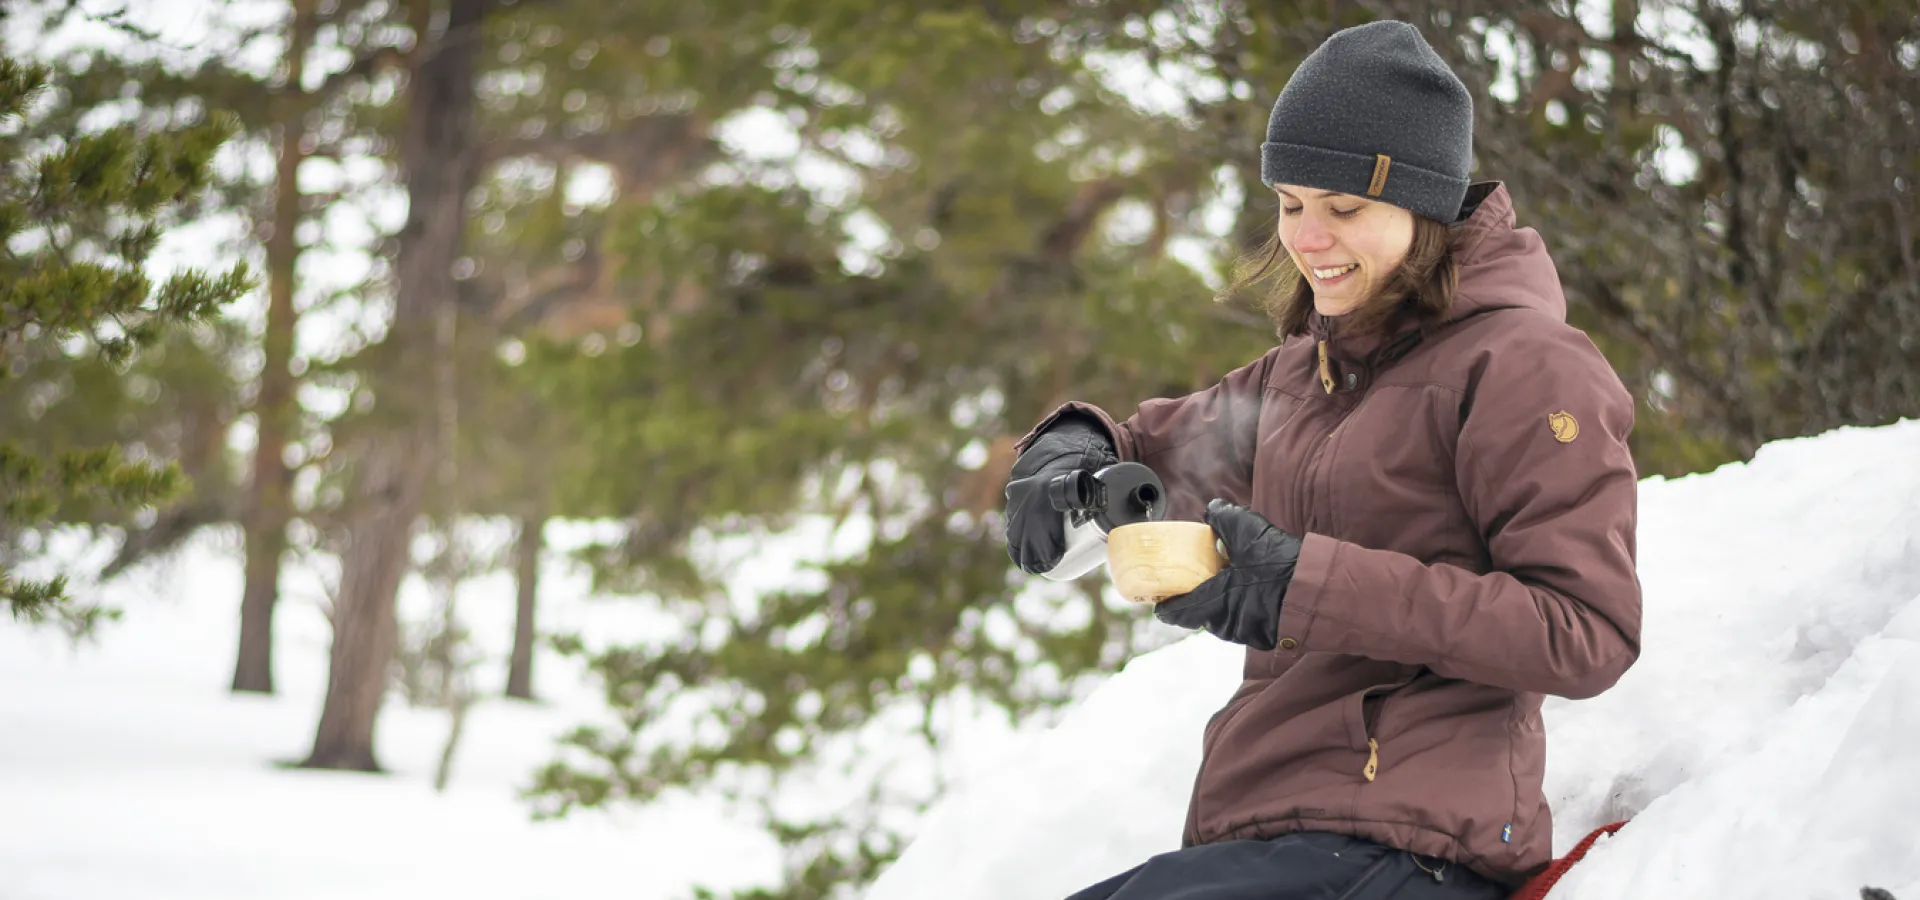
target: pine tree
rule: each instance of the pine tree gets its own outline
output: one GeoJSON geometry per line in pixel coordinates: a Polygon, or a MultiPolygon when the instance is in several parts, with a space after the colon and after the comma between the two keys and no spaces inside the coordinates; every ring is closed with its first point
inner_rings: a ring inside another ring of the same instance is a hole
{"type": "Polygon", "coordinates": [[[451,450],[436,419],[447,360],[457,339],[458,263],[464,256],[464,200],[476,181],[477,148],[474,135],[476,61],[484,44],[483,24],[492,0],[448,0],[445,18],[433,25],[435,6],[422,0],[408,8],[419,42],[409,77],[399,142],[401,171],[408,194],[408,219],[396,239],[394,316],[386,336],[362,361],[378,411],[350,436],[351,493],[344,510],[345,547],[335,608],[328,688],[313,746],[303,767],[378,771],[374,733],[398,639],[395,605],[401,581],[412,568],[411,541],[437,463],[451,450]]]}
{"type": "MultiPolygon", "coordinates": [[[[214,175],[207,206],[242,223],[241,237],[226,251],[241,257],[257,255],[263,264],[264,316],[258,335],[242,334],[260,362],[231,367],[238,373],[254,370],[238,414],[252,416],[252,458],[226,472],[207,472],[148,521],[129,527],[113,570],[168,551],[203,527],[239,525],[244,537],[243,588],[232,690],[270,693],[273,689],[272,622],[294,519],[323,524],[331,510],[298,508],[292,486],[303,469],[324,467],[327,423],[298,402],[298,388],[334,347],[295,347],[299,318],[306,312],[365,302],[362,286],[330,284],[326,273],[315,279],[307,250],[351,251],[375,249],[333,246],[329,232],[314,227],[360,198],[343,168],[377,158],[389,128],[386,97],[375,97],[375,86],[390,78],[401,57],[392,29],[405,14],[387,4],[362,0],[329,3],[324,16],[312,0],[288,0],[283,25],[220,35],[242,45],[280,41],[279,64],[259,71],[223,54],[183,53],[162,59],[143,34],[131,33],[129,46],[77,51],[60,61],[64,82],[79,104],[137,103],[141,120],[164,123],[173,109],[218,108],[238,122],[235,151],[272,157],[271,167],[229,166],[214,175]]],[[[48,3],[43,10],[50,28],[75,14],[71,9],[48,3]]],[[[138,30],[116,19],[121,30],[138,30]]]]}
{"type": "MultiPolygon", "coordinates": [[[[204,321],[250,286],[244,265],[223,273],[180,272],[157,284],[143,268],[163,232],[208,184],[211,159],[235,125],[218,114],[199,124],[146,135],[126,126],[88,132],[66,119],[55,129],[36,117],[36,102],[49,83],[49,70],[0,56],[0,235],[7,249],[0,267],[0,380],[31,355],[53,346],[72,354],[94,354],[110,366],[125,367],[179,323],[204,321]]],[[[12,439],[0,443],[0,525],[8,546],[17,544],[18,530],[36,528],[64,506],[115,509],[150,506],[182,488],[179,466],[134,458],[113,444],[31,450],[12,439]]],[[[0,570],[0,591],[15,619],[36,623],[55,618],[81,633],[93,627],[105,611],[80,605],[67,594],[65,575],[31,581],[0,570]]]]}
{"type": "MultiPolygon", "coordinates": [[[[1196,390],[1266,349],[1271,329],[1241,308],[1214,303],[1207,282],[1168,254],[1177,240],[1207,235],[1197,214],[1220,167],[1190,154],[1188,129],[1141,115],[1094,80],[1083,58],[1117,30],[1076,26],[1070,4],[1002,17],[968,4],[922,7],[813,4],[630,30],[613,20],[542,45],[537,21],[502,36],[544,71],[527,104],[570,97],[582,130],[518,145],[595,162],[594,119],[646,151],[643,177],[628,177],[617,156],[614,199],[568,215],[561,200],[497,189],[484,199],[501,223],[479,278],[544,285],[545,324],[562,331],[570,309],[609,310],[596,333],[548,344],[529,338],[523,366],[575,431],[540,431],[591,452],[562,457],[559,509],[626,519],[625,537],[588,553],[609,590],[655,594],[690,626],[675,640],[618,647],[562,638],[589,655],[625,728],[583,729],[570,737],[569,763],[544,770],[535,795],[543,813],[651,798],[743,769],[780,776],[806,770],[824,748],[904,705],[932,711],[961,692],[989,699],[1022,716],[1059,706],[1078,675],[1110,669],[1141,644],[1142,616],[1070,588],[1011,611],[1015,583],[994,518],[1013,439],[1054,402],[1078,395],[1121,410],[1143,398],[1196,390]],[[807,515],[870,520],[876,538],[863,554],[821,567],[814,585],[774,592],[739,610],[693,560],[701,536],[779,530],[807,515]],[[792,160],[758,158],[763,147],[723,147],[705,124],[749,111],[793,123],[804,152],[843,165],[857,186],[844,192],[798,182],[792,160]],[[716,738],[688,742],[662,713],[691,697],[713,698],[698,714],[716,738]],[[878,233],[863,251],[848,248],[847,233],[878,233]]],[[[853,841],[842,823],[775,822],[797,855],[786,896],[804,897],[871,876],[891,853],[884,833],[853,841]]]]}

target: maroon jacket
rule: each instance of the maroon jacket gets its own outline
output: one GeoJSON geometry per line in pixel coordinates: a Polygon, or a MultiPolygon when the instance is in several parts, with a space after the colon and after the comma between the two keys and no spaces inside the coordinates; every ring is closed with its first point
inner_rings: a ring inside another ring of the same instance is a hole
{"type": "Polygon", "coordinates": [[[1450,322],[1424,340],[1415,329],[1369,338],[1341,335],[1339,320],[1314,316],[1311,335],[1294,337],[1210,388],[1182,398],[1148,400],[1123,424],[1087,403],[1062,406],[1096,415],[1111,431],[1122,459],[1145,462],[1165,480],[1173,518],[1197,519],[1212,496],[1247,504],[1305,542],[1279,623],[1278,650],[1247,652],[1243,684],[1207,726],[1184,837],[1187,845],[1311,830],[1340,832],[1454,862],[1515,885],[1550,862],[1552,827],[1543,789],[1542,695],[1588,698],[1610,687],[1638,657],[1642,597],[1635,569],[1636,475],[1627,444],[1634,404],[1603,356],[1582,332],[1568,325],[1558,275],[1538,234],[1517,228],[1505,187],[1486,184],[1484,199],[1452,238],[1460,286],[1450,322]]]}

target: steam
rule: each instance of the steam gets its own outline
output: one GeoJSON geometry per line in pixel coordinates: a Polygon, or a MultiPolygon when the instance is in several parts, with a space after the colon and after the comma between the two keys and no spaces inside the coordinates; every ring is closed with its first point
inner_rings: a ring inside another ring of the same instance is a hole
{"type": "Polygon", "coordinates": [[[1208,501],[1220,497],[1245,506],[1251,501],[1251,479],[1262,406],[1260,385],[1243,383],[1246,379],[1230,379],[1210,389],[1185,398],[1149,401],[1141,405],[1143,412],[1151,411],[1150,419],[1166,421],[1156,434],[1142,434],[1138,414],[1123,426],[1133,432],[1142,461],[1160,477],[1168,492],[1168,520],[1201,521],[1208,501]],[[1174,402],[1182,407],[1169,418],[1158,406],[1174,402]]]}

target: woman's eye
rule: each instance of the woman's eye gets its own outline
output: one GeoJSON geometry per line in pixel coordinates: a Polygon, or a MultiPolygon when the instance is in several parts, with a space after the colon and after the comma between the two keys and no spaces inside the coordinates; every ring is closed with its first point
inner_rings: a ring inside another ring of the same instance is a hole
{"type": "Polygon", "coordinates": [[[1303,207],[1287,207],[1283,206],[1282,209],[1283,214],[1290,216],[1297,215],[1301,212],[1303,207]]]}
{"type": "Polygon", "coordinates": [[[1341,218],[1350,218],[1360,212],[1359,208],[1347,209],[1343,210],[1337,208],[1332,210],[1334,216],[1341,218]]]}

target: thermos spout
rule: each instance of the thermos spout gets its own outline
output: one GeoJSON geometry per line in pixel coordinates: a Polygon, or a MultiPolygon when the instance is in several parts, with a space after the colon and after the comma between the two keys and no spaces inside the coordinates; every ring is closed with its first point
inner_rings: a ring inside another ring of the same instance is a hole
{"type": "Polygon", "coordinates": [[[1064,581],[1080,577],[1104,562],[1106,537],[1112,529],[1130,523],[1162,520],[1165,512],[1165,489],[1157,474],[1143,464],[1123,461],[1097,471],[1077,470],[1056,477],[1047,484],[1047,496],[1054,509],[1063,515],[1067,546],[1060,563],[1041,575],[1051,580],[1064,581]]]}

